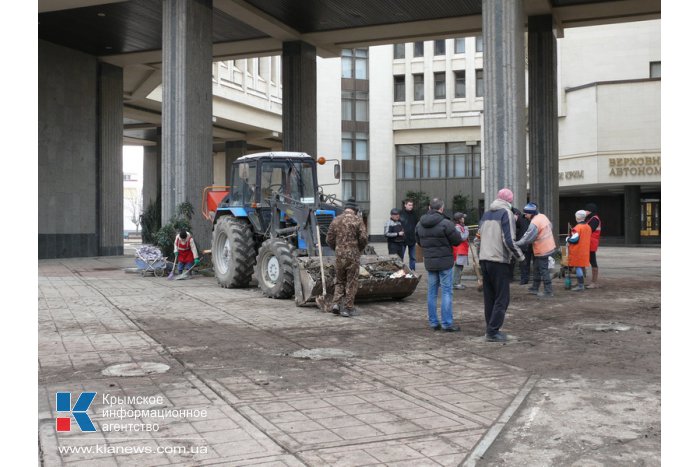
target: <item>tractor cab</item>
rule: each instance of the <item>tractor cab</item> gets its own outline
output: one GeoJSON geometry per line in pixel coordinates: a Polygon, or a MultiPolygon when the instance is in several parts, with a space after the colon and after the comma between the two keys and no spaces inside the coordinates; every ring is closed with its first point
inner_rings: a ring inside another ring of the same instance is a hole
{"type": "Polygon", "coordinates": [[[316,161],[307,155],[296,153],[282,152],[240,157],[232,166],[232,186],[230,196],[230,206],[270,208],[272,198],[282,199],[286,202],[298,203],[306,205],[317,205],[316,161]]]}

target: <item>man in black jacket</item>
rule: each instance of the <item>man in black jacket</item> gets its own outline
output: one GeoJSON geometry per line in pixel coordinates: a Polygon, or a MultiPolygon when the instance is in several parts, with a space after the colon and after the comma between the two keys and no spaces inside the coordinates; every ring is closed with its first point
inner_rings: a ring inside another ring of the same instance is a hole
{"type": "MultiPolygon", "coordinates": [[[[525,260],[519,264],[520,274],[520,285],[526,285],[529,283],[530,271],[530,265],[533,259],[532,248],[531,244],[520,248],[525,258],[525,260]]],[[[523,215],[521,211],[512,206],[511,210],[515,217],[516,228],[515,241],[520,240],[528,228],[530,223],[528,219],[523,215]]],[[[511,265],[511,281],[514,280],[514,271],[516,260],[512,258],[511,265]]]]}
{"type": "Polygon", "coordinates": [[[453,246],[459,245],[462,241],[461,236],[454,223],[443,214],[444,208],[444,202],[438,198],[433,198],[430,203],[430,211],[420,218],[416,231],[416,241],[423,248],[425,268],[428,272],[428,317],[430,325],[436,331],[442,329],[447,332],[459,331],[460,327],[453,324],[452,301],[453,263],[454,265],[453,246]],[[442,323],[438,322],[437,311],[437,294],[438,288],[442,288],[441,315],[442,323]]]}
{"type": "Polygon", "coordinates": [[[414,209],[414,201],[411,199],[407,199],[403,201],[403,208],[400,213],[400,221],[404,231],[404,246],[400,255],[402,262],[404,257],[404,253],[407,249],[409,258],[409,267],[412,271],[415,270],[416,258],[415,254],[416,248],[416,240],[415,231],[418,221],[414,209]]]}

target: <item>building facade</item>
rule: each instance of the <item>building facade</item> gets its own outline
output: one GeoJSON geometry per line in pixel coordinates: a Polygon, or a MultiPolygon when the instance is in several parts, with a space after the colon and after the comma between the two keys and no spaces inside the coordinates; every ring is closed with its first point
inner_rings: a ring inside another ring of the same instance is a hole
{"type": "MultiPolygon", "coordinates": [[[[389,211],[407,197],[439,197],[445,200],[448,211],[466,208],[473,222],[491,200],[484,200],[482,143],[483,139],[483,42],[480,36],[370,47],[361,57],[368,56],[369,69],[362,67],[362,92],[367,92],[369,112],[365,115],[362,101],[361,123],[349,124],[347,117],[357,118],[357,100],[350,115],[349,92],[357,92],[357,78],[344,75],[354,70],[349,63],[360,49],[344,51],[343,58],[322,60],[319,91],[319,149],[338,150],[330,141],[340,139],[344,173],[340,197],[359,196],[368,215],[368,231],[378,240],[389,211]],[[368,130],[368,139],[348,141],[350,128],[368,130]],[[339,116],[333,100],[342,100],[341,125],[333,124],[339,116]],[[331,77],[334,71],[342,73],[341,84],[331,77]],[[368,191],[361,185],[368,182],[368,191]]],[[[660,243],[661,186],[660,109],[660,20],[610,25],[567,29],[565,37],[558,40],[559,185],[560,189],[559,233],[566,233],[568,223],[574,223],[573,213],[591,201],[597,204],[605,225],[605,236],[609,243],[660,243]]]]}

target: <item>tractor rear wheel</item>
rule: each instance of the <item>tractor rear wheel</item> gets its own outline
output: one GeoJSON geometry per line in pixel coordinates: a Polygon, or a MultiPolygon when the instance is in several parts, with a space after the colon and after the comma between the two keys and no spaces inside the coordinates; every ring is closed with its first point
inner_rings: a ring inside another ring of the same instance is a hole
{"type": "Polygon", "coordinates": [[[212,248],[212,260],[217,281],[224,288],[238,288],[247,287],[251,281],[254,270],[255,258],[255,242],[250,224],[245,220],[236,218],[232,216],[225,216],[218,219],[213,231],[212,248]]]}
{"type": "Polygon", "coordinates": [[[259,287],[265,296],[278,299],[286,299],[294,296],[294,283],[293,266],[295,259],[290,244],[283,240],[278,238],[272,238],[265,241],[261,246],[258,253],[255,269],[255,276],[259,287]]]}

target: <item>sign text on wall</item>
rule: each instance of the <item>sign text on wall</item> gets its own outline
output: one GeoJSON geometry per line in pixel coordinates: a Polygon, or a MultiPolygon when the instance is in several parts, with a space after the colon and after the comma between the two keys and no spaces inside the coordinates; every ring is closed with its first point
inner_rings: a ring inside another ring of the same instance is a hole
{"type": "Polygon", "coordinates": [[[629,157],[609,158],[610,174],[608,175],[617,177],[628,176],[647,176],[660,175],[661,169],[661,161],[659,156],[653,157],[649,156],[629,157]]]}

